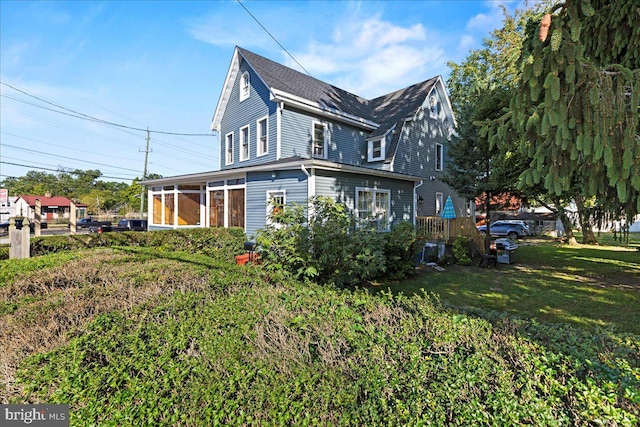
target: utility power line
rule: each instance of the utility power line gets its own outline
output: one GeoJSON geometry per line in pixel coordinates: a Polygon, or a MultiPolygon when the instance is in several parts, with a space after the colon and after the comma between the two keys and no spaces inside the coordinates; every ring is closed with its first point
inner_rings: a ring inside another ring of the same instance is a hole
{"type": "Polygon", "coordinates": [[[284,51],[288,56],[292,58],[295,63],[308,75],[311,77],[313,77],[299,61],[278,41],[266,28],[248,9],[240,0],[236,0],[239,5],[251,16],[254,20],[284,51]]]}
{"type": "MultiPolygon", "coordinates": [[[[74,175],[87,175],[87,172],[74,172],[66,171],[58,169],[41,167],[35,166],[16,163],[3,161],[0,161],[1,164],[5,164],[22,167],[33,169],[38,169],[42,170],[53,171],[63,173],[68,173],[74,175]]],[[[99,178],[103,177],[106,178],[124,180],[129,181],[133,179],[131,178],[117,177],[104,175],[100,175],[99,178]]]]}
{"type": "MultiPolygon", "coordinates": [[[[65,107],[20,89],[12,85],[0,80],[0,84],[8,87],[27,96],[58,108],[60,110],[45,107],[22,100],[18,98],[2,95],[2,96],[40,108],[61,114],[102,124],[127,129],[145,132],[147,132],[147,129],[125,125],[94,117],[65,107]]],[[[203,134],[205,133],[187,133],[150,130],[150,132],[167,135],[182,136],[213,136],[213,133],[203,134]]]]}
{"type": "Polygon", "coordinates": [[[49,156],[61,158],[69,160],[77,161],[85,163],[89,163],[116,169],[126,170],[129,171],[138,172],[137,170],[128,168],[120,167],[97,162],[89,161],[85,159],[81,159],[64,156],[52,154],[36,150],[19,147],[2,143],[3,146],[20,150],[49,156]]]}

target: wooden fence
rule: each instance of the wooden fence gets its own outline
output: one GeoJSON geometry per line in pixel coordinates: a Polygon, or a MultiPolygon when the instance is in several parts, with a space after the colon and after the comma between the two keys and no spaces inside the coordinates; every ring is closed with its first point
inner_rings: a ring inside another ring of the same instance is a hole
{"type": "Polygon", "coordinates": [[[441,239],[450,241],[459,236],[464,236],[475,241],[478,247],[484,247],[484,240],[478,231],[472,218],[468,217],[458,218],[447,220],[437,217],[416,217],[416,229],[418,236],[425,237],[429,239],[441,239]]]}

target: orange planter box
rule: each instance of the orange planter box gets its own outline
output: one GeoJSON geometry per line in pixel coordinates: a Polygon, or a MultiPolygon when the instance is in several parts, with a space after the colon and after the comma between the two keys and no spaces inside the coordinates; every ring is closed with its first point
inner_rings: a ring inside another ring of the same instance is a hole
{"type": "Polygon", "coordinates": [[[250,254],[248,251],[247,253],[235,256],[236,264],[239,265],[244,265],[248,263],[249,262],[256,263],[260,262],[257,254],[250,254]]]}

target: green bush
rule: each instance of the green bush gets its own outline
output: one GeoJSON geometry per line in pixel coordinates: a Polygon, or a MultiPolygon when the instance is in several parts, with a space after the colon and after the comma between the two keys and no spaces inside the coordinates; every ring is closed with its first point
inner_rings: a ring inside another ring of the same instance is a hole
{"type": "Polygon", "coordinates": [[[406,222],[395,225],[389,233],[381,233],[366,224],[359,224],[346,206],[328,197],[316,197],[309,200],[311,216],[307,217],[307,211],[301,206],[288,206],[276,213],[273,222],[256,233],[256,240],[260,255],[267,269],[274,271],[284,271],[299,279],[313,279],[321,283],[330,283],[340,286],[354,286],[383,276],[395,279],[406,277],[415,271],[413,267],[415,231],[412,225],[406,222]]]}
{"type": "Polygon", "coordinates": [[[97,247],[124,246],[134,246],[153,247],[167,251],[185,251],[205,254],[210,256],[233,261],[233,256],[244,251],[245,234],[241,228],[187,228],[189,229],[140,232],[127,231],[123,232],[44,236],[31,238],[31,256],[37,256],[64,251],[83,249],[97,247]]]}
{"type": "Polygon", "coordinates": [[[2,244],[4,245],[0,245],[0,260],[4,260],[9,259],[9,250],[10,252],[9,245],[7,244],[2,244]]]}
{"type": "Polygon", "coordinates": [[[452,249],[455,258],[457,263],[461,265],[469,265],[471,262],[471,258],[469,252],[469,239],[464,236],[458,236],[454,241],[452,249]]]}
{"type": "Polygon", "coordinates": [[[396,280],[415,275],[415,260],[421,248],[415,244],[417,237],[414,225],[406,220],[393,226],[390,232],[384,234],[385,242],[384,250],[386,262],[386,271],[385,278],[396,280]]]}

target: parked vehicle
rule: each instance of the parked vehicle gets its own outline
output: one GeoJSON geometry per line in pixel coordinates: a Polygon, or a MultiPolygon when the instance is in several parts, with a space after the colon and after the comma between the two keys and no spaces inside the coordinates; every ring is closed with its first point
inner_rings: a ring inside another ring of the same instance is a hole
{"type": "Polygon", "coordinates": [[[113,224],[109,221],[97,221],[95,220],[91,217],[86,217],[88,218],[83,218],[77,221],[76,224],[76,229],[80,229],[93,227],[97,227],[105,225],[105,226],[113,224]]]}
{"type": "MultiPolygon", "coordinates": [[[[30,222],[29,224],[30,232],[33,233],[35,232],[35,222],[30,222]]],[[[40,228],[43,229],[47,229],[48,227],[47,222],[42,221],[40,224],[40,228]]]]}
{"type": "Polygon", "coordinates": [[[90,232],[98,233],[109,232],[136,231],[146,231],[148,227],[147,220],[135,219],[123,219],[119,221],[117,226],[112,226],[111,224],[91,227],[89,229],[90,232]]]}
{"type": "Polygon", "coordinates": [[[499,220],[494,222],[501,222],[515,224],[519,224],[523,226],[523,227],[526,231],[528,236],[532,236],[533,234],[532,230],[530,228],[525,221],[519,220],[499,220]]]}
{"type": "MultiPolygon", "coordinates": [[[[525,225],[518,222],[500,221],[496,221],[490,224],[490,236],[504,236],[508,237],[513,240],[525,237],[529,235],[529,229],[525,225]]],[[[481,226],[477,227],[479,232],[483,235],[487,234],[486,233],[486,225],[481,226]]]]}
{"type": "MultiPolygon", "coordinates": [[[[0,232],[4,233],[8,233],[9,227],[9,222],[8,220],[1,223],[0,224],[0,232]]],[[[35,231],[35,222],[29,222],[30,233],[34,233],[35,231]]],[[[45,229],[48,228],[47,223],[45,222],[41,222],[41,229],[45,229]]]]}

